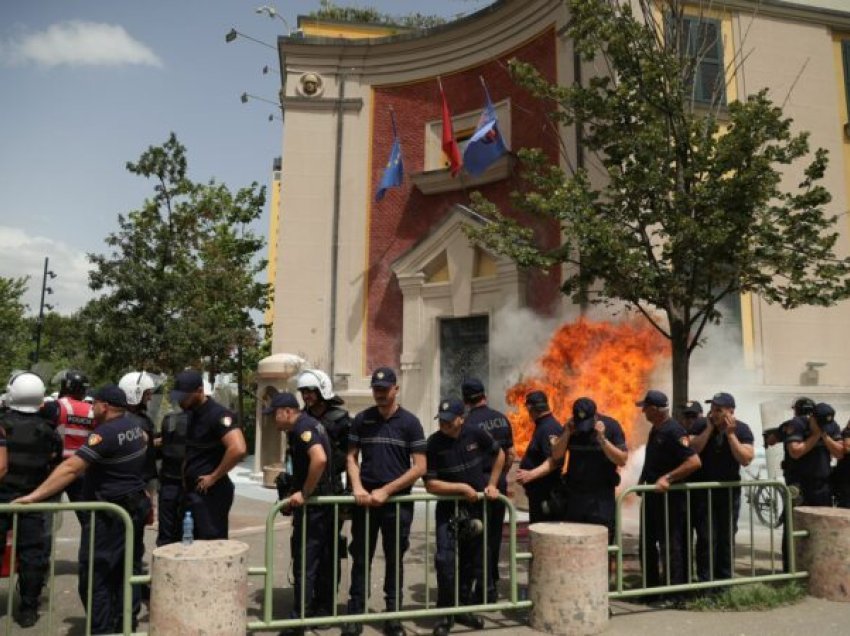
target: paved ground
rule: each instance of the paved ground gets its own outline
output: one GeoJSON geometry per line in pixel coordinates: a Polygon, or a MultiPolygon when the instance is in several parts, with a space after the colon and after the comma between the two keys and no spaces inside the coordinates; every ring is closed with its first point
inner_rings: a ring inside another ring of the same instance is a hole
{"type": "MultiPolygon", "coordinates": [[[[811,599],[797,605],[767,612],[741,612],[737,613],[664,611],[626,603],[612,603],[613,616],[605,633],[615,635],[711,634],[715,636],[772,635],[798,635],[807,631],[824,636],[850,633],[850,609],[847,605],[811,599]]],[[[24,631],[14,624],[8,632],[5,613],[7,596],[6,579],[0,580],[0,634],[61,634],[78,635],[84,633],[83,612],[76,590],[76,555],[80,527],[71,513],[65,513],[62,526],[57,538],[55,608],[52,622],[44,615],[35,627],[24,631]]],[[[249,565],[262,565],[264,528],[270,504],[275,500],[275,493],[251,481],[247,464],[232,473],[237,486],[237,497],[231,516],[231,537],[249,544],[249,565]]],[[[421,606],[425,597],[425,573],[429,572],[428,585],[431,599],[435,598],[436,584],[431,563],[425,564],[423,515],[420,511],[413,532],[411,550],[406,561],[406,601],[413,606],[421,606]]],[[[289,521],[279,516],[276,525],[276,588],[274,596],[275,616],[282,617],[291,603],[288,556],[289,521]]],[[[538,633],[526,626],[524,614],[515,612],[486,615],[486,633],[530,635],[538,633]]],[[[260,618],[262,595],[262,579],[249,576],[249,620],[260,618]]],[[[374,568],[372,607],[378,609],[381,604],[381,584],[382,560],[377,556],[374,568]]],[[[434,621],[406,621],[405,626],[409,634],[430,634],[434,621]]],[[[744,522],[738,536],[740,541],[748,541],[749,531],[746,509],[741,516],[744,522]]],[[[753,529],[758,543],[767,540],[769,534],[762,526],[753,529]]],[[[348,562],[344,560],[341,593],[348,589],[348,562]]],[[[146,533],[146,543],[152,550],[155,533],[150,528],[146,533]]],[[[379,627],[367,626],[364,633],[369,635],[380,634],[379,627]]],[[[339,632],[336,628],[316,633],[334,635],[339,632]]],[[[453,633],[473,633],[468,629],[458,627],[453,633]]],[[[145,611],[139,629],[147,629],[145,611]]],[[[526,582],[524,572],[519,581],[526,582]]]]}

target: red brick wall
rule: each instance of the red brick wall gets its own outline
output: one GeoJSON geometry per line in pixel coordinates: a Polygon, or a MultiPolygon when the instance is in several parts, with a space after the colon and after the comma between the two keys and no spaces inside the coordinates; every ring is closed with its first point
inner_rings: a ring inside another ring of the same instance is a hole
{"type": "MultiPolygon", "coordinates": [[[[412,247],[448,214],[454,203],[469,203],[469,193],[462,190],[441,194],[425,195],[411,185],[408,175],[424,169],[425,124],[441,117],[441,104],[436,76],[417,83],[392,87],[375,87],[373,118],[372,177],[369,251],[367,329],[367,370],[382,365],[398,367],[401,350],[402,296],[398,283],[390,268],[392,263],[412,247]],[[389,189],[381,202],[373,202],[393,140],[390,107],[394,110],[403,152],[405,180],[401,187],[389,189]]],[[[484,78],[493,102],[511,97],[511,149],[515,151],[522,147],[543,148],[553,160],[557,160],[558,144],[542,104],[516,85],[509,76],[506,62],[514,57],[530,62],[551,82],[556,80],[556,45],[554,29],[549,29],[519,48],[483,65],[441,78],[451,112],[457,114],[482,108],[484,99],[479,76],[484,78]]],[[[559,240],[557,225],[511,211],[508,196],[521,185],[515,174],[511,178],[477,188],[487,198],[534,227],[544,244],[555,246],[559,240]]],[[[540,313],[550,313],[555,307],[559,294],[559,272],[546,273],[537,271],[529,276],[526,303],[540,313]]]]}

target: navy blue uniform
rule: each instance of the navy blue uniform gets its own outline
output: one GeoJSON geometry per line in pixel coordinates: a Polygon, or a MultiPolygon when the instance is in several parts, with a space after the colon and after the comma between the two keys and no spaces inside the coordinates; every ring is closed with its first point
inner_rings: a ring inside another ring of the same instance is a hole
{"type": "MultiPolygon", "coordinates": [[[[97,427],[75,455],[89,464],[85,480],[86,500],[114,503],[124,508],[132,518],[135,544],[131,549],[141,550],[144,521],[150,510],[150,502],[144,491],[143,471],[146,459],[147,443],[138,419],[123,416],[104,423],[97,427]]],[[[116,516],[99,512],[95,517],[95,532],[93,561],[91,634],[120,633],[123,602],[123,571],[125,544],[124,523],[116,516]]],[[[79,581],[78,591],[82,602],[87,602],[89,540],[85,536],[80,548],[79,581]]],[[[134,592],[134,604],[139,595],[134,592]]]]}
{"type": "MultiPolygon", "coordinates": [[[[733,573],[734,543],[740,507],[740,488],[712,490],[710,506],[707,491],[697,491],[691,494],[691,500],[701,512],[692,516],[697,532],[696,559],[698,580],[703,581],[731,578],[733,573]],[[711,552],[714,556],[712,568],[711,552]]],[[[699,472],[699,479],[689,479],[689,481],[740,481],[740,465],[732,453],[726,433],[713,429],[700,455],[702,466],[699,472]]],[[[748,425],[735,419],[735,435],[741,444],[754,445],[754,437],[748,425]]],[[[693,436],[700,435],[709,425],[702,417],[689,432],[693,436]]]]}
{"type": "MultiPolygon", "coordinates": [[[[409,546],[409,536],[413,513],[413,503],[387,504],[376,508],[355,506],[352,521],[352,540],[350,548],[352,567],[348,613],[363,613],[367,596],[365,588],[367,567],[371,568],[371,563],[376,547],[378,531],[381,532],[385,563],[384,591],[386,608],[391,611],[400,609],[403,584],[403,557],[409,546]],[[370,535],[366,536],[366,521],[368,513],[370,535]],[[398,517],[399,534],[396,538],[396,521],[398,517]],[[400,562],[395,564],[396,546],[400,562]]],[[[354,419],[349,436],[349,449],[360,449],[360,478],[364,489],[369,492],[395,480],[410,469],[413,453],[426,453],[426,444],[421,424],[415,415],[400,407],[385,421],[376,406],[359,413],[354,419]]],[[[395,494],[400,495],[409,493],[409,489],[395,494]]]]}
{"type": "MultiPolygon", "coordinates": [[[[566,497],[566,510],[565,521],[605,525],[609,531],[609,543],[613,540],[615,513],[615,488],[620,482],[617,466],[605,456],[595,430],[583,432],[575,431],[569,436],[568,447],[570,460],[563,480],[566,497]]],[[[605,415],[597,415],[595,419],[602,422],[605,428],[604,437],[614,446],[623,451],[627,450],[625,435],[618,421],[605,415]]]]}
{"type": "Polygon", "coordinates": [[[232,412],[208,397],[199,407],[190,411],[187,435],[187,446],[184,473],[184,483],[186,490],[186,507],[192,511],[194,522],[194,538],[204,540],[227,539],[229,512],[233,502],[234,485],[226,474],[202,494],[196,490],[196,483],[199,477],[213,473],[226,453],[222,438],[238,427],[232,412]]]}
{"type": "MultiPolygon", "coordinates": [[[[488,591],[488,601],[494,602],[497,598],[497,592],[496,585],[499,579],[499,573],[498,566],[500,557],[503,527],[506,509],[504,501],[488,501],[488,526],[487,531],[488,559],[491,587],[488,591]]],[[[470,408],[463,426],[477,427],[489,433],[505,453],[514,446],[512,428],[504,414],[485,405],[470,408]]],[[[507,495],[507,473],[510,468],[506,463],[498,484],[499,493],[507,495]]],[[[486,463],[483,467],[485,476],[489,479],[490,471],[492,467],[492,463],[486,463]]]]}
{"type": "MultiPolygon", "coordinates": [[[[829,482],[831,457],[823,440],[819,438],[816,444],[808,453],[794,460],[787,453],[785,463],[790,465],[790,474],[786,467],[786,483],[799,485],[803,505],[812,506],[832,506],[832,496],[829,482]]],[[[807,417],[796,417],[783,424],[782,428],[786,452],[791,442],[803,442],[813,434],[807,417]]],[[[832,421],[822,426],[821,430],[835,440],[841,440],[841,432],[836,422],[832,421]]]]}
{"type": "MultiPolygon", "coordinates": [[[[435,559],[438,587],[438,607],[454,606],[456,601],[461,605],[482,603],[484,586],[483,565],[483,536],[470,537],[465,540],[456,539],[452,534],[449,522],[456,511],[456,506],[465,508],[471,517],[483,519],[482,503],[472,504],[468,502],[441,501],[436,504],[436,528],[437,548],[435,559]],[[459,598],[455,600],[455,584],[454,575],[456,557],[459,569],[464,575],[459,582],[459,598]]],[[[425,478],[454,483],[465,483],[480,493],[487,486],[494,459],[498,454],[500,446],[487,432],[475,426],[464,425],[456,439],[437,431],[427,439],[427,470],[425,478]],[[485,475],[484,466],[491,466],[485,475]]],[[[488,602],[493,600],[490,594],[494,586],[487,580],[488,602]]]]}
{"type": "MultiPolygon", "coordinates": [[[[845,508],[850,508],[850,455],[845,454],[838,462],[833,470],[832,477],[832,481],[838,507],[845,508]]],[[[841,433],[842,441],[850,439],[850,423],[848,423],[841,433]]]]}
{"type": "MultiPolygon", "coordinates": [[[[647,587],[653,587],[666,583],[679,584],[687,582],[685,509],[686,503],[684,491],[662,493],[643,493],[644,523],[641,529],[641,544],[642,558],[645,553],[647,587]],[[668,502],[667,524],[669,524],[669,541],[665,534],[665,495],[668,502]],[[666,556],[669,545],[669,564],[666,556]]],[[[687,432],[676,420],[669,419],[657,427],[653,426],[647,440],[644,466],[639,480],[640,484],[654,484],[657,480],[675,469],[695,453],[690,447],[687,432]]]]}
{"type": "MultiPolygon", "coordinates": [[[[326,547],[334,541],[336,534],[333,527],[333,508],[326,506],[306,506],[294,509],[291,544],[294,566],[294,604],[291,617],[300,617],[307,614],[307,607],[301,607],[302,573],[305,605],[309,605],[314,598],[320,571],[323,577],[332,578],[333,558],[325,560],[328,555],[326,547]],[[303,564],[298,556],[302,554],[302,541],[304,546],[304,559],[303,564]]],[[[288,437],[293,469],[293,492],[301,491],[309,471],[310,459],[309,452],[315,446],[321,446],[329,460],[318,483],[310,496],[332,495],[331,466],[331,448],[327,434],[321,423],[305,413],[301,413],[288,437]]]]}
{"type": "MultiPolygon", "coordinates": [[[[7,473],[0,480],[0,503],[7,503],[32,491],[49,475],[53,461],[62,454],[62,440],[50,421],[39,414],[9,411],[0,415],[0,447],[5,447],[7,452],[7,473]]],[[[19,574],[18,586],[21,598],[21,610],[29,609],[36,610],[49,562],[51,542],[51,536],[46,513],[19,513],[16,546],[19,574]]],[[[12,515],[0,515],[0,535],[4,547],[7,533],[12,528],[12,515]]]]}
{"type": "MultiPolygon", "coordinates": [[[[535,419],[535,431],[520,464],[520,469],[532,469],[546,462],[551,456],[553,447],[563,432],[563,428],[550,412],[535,419]]],[[[534,523],[547,520],[547,516],[543,513],[542,505],[549,497],[552,491],[559,486],[561,477],[560,465],[547,475],[523,485],[529,501],[529,523],[534,523]]]]}

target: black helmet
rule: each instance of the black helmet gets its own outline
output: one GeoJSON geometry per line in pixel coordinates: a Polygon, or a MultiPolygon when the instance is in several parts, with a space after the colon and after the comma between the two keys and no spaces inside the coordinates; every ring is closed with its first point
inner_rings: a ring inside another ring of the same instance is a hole
{"type": "Polygon", "coordinates": [[[815,408],[815,404],[812,399],[805,397],[799,397],[793,403],[792,407],[796,416],[806,416],[812,414],[815,408]]]}
{"type": "Polygon", "coordinates": [[[82,371],[74,369],[70,369],[63,372],[60,378],[59,396],[69,395],[80,400],[84,398],[89,387],[89,382],[87,377],[82,371]]]}

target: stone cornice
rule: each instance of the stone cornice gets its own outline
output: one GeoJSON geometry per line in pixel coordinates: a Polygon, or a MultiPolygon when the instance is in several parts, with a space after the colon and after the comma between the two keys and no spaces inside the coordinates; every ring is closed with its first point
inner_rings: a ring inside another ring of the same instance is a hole
{"type": "MultiPolygon", "coordinates": [[[[720,11],[725,10],[735,10],[749,15],[787,19],[808,23],[818,24],[841,30],[850,30],[850,11],[845,12],[799,4],[792,1],[778,0],[724,0],[711,5],[712,9],[720,11]]],[[[700,2],[693,2],[694,6],[699,6],[700,2]]]]}

